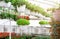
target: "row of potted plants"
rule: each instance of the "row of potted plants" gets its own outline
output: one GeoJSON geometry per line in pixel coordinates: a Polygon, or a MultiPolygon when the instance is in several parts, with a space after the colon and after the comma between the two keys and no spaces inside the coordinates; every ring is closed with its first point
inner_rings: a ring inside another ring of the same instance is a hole
{"type": "Polygon", "coordinates": [[[51,39],[50,36],[36,36],[38,37],[34,37],[33,39],[51,39]]]}
{"type": "Polygon", "coordinates": [[[0,18],[3,19],[8,19],[13,18],[11,19],[17,20],[17,16],[9,13],[2,12],[0,15],[0,18]]]}
{"type": "Polygon", "coordinates": [[[37,37],[30,37],[24,36],[23,38],[23,36],[19,38],[14,37],[14,39],[52,39],[49,37],[42,37],[44,36],[40,37],[36,36],[37,37]]]}
{"type": "Polygon", "coordinates": [[[48,17],[50,17],[50,13],[49,15],[43,8],[32,4],[27,2],[26,4],[26,8],[34,12],[36,12],[40,13],[45,16],[48,17]]]}
{"type": "Polygon", "coordinates": [[[28,35],[24,35],[22,36],[17,36],[19,37],[15,36],[12,36],[12,39],[31,39],[33,37],[28,35]]]}
{"type": "Polygon", "coordinates": [[[17,20],[21,18],[29,20],[29,16],[21,16],[13,14],[3,12],[0,14],[0,18],[3,19],[10,19],[10,18],[16,21],[17,20]]]}
{"type": "Polygon", "coordinates": [[[14,7],[16,12],[18,12],[17,9],[17,5],[19,7],[23,5],[26,5],[26,8],[32,11],[40,13],[45,16],[47,17],[51,17],[49,16],[51,15],[46,12],[45,11],[43,8],[32,4],[27,1],[23,0],[5,0],[6,3],[11,2],[11,3],[14,7]]]}
{"type": "MultiPolygon", "coordinates": [[[[29,25],[30,24],[29,20],[23,19],[19,19],[18,21],[17,19],[17,24],[20,25],[29,25]]],[[[45,25],[49,24],[46,20],[42,20],[40,21],[39,22],[40,25],[45,25]]]]}
{"type": "Polygon", "coordinates": [[[48,34],[47,36],[43,35],[38,36],[32,35],[24,35],[20,36],[19,34],[18,38],[16,35],[11,37],[13,38],[11,39],[51,39],[51,38],[48,34]]]}
{"type": "MultiPolygon", "coordinates": [[[[11,36],[12,36],[11,39],[51,39],[50,36],[34,36],[34,35],[22,35],[21,37],[20,34],[19,35],[16,35],[16,33],[11,33],[11,36]]],[[[5,39],[9,39],[9,33],[5,32],[4,33],[0,33],[0,38],[5,38],[5,39]],[[2,36],[3,35],[3,36],[2,36]],[[2,37],[1,36],[2,36],[2,37]]]]}
{"type": "MultiPolygon", "coordinates": [[[[14,14],[12,14],[3,12],[1,13],[0,14],[0,18],[3,19],[12,19],[16,21],[18,25],[29,25],[30,24],[29,20],[29,16],[21,16],[14,14]]],[[[42,19],[39,23],[39,24],[44,25],[49,24],[47,21],[43,20],[42,19]]]]}

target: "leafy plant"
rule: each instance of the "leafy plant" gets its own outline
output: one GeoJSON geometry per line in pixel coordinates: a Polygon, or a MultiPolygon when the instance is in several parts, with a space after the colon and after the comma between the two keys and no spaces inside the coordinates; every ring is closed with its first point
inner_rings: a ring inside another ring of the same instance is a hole
{"type": "Polygon", "coordinates": [[[10,18],[11,18],[16,21],[18,19],[17,16],[18,15],[10,14],[10,18]]]}
{"type": "Polygon", "coordinates": [[[0,14],[0,18],[5,19],[5,18],[9,18],[9,14],[8,13],[4,13],[4,12],[0,14]]]}
{"type": "Polygon", "coordinates": [[[0,18],[3,19],[10,19],[11,18],[16,21],[18,19],[17,16],[18,15],[7,13],[3,12],[0,14],[0,18]]]}
{"type": "Polygon", "coordinates": [[[19,19],[18,21],[17,19],[17,24],[20,25],[29,25],[29,23],[30,25],[29,20],[23,19],[19,19]]]}
{"type": "Polygon", "coordinates": [[[42,25],[49,24],[48,21],[44,20],[42,20],[38,23],[42,25]]]}

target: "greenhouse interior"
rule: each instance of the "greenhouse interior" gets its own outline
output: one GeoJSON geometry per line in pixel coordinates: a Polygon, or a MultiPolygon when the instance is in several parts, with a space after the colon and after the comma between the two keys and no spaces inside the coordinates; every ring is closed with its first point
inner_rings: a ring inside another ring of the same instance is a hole
{"type": "Polygon", "coordinates": [[[0,0],[0,39],[60,39],[60,0],[0,0]]]}

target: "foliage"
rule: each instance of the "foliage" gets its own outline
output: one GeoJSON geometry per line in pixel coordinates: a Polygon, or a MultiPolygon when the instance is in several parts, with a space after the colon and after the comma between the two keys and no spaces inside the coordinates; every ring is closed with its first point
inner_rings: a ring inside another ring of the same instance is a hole
{"type": "Polygon", "coordinates": [[[17,20],[21,18],[29,20],[29,16],[21,16],[17,15],[4,12],[0,13],[0,18],[3,19],[10,19],[10,18],[16,21],[17,20]]]}
{"type": "Polygon", "coordinates": [[[2,10],[2,7],[0,7],[0,10],[2,10]]]}
{"type": "Polygon", "coordinates": [[[10,18],[16,21],[17,19],[17,15],[12,14],[3,12],[0,14],[0,18],[3,19],[10,19],[10,18]]]}
{"type": "Polygon", "coordinates": [[[30,3],[25,0],[5,0],[5,2],[11,2],[14,7],[15,7],[15,11],[17,12],[17,6],[20,7],[22,5],[26,5],[26,8],[32,10],[30,11],[38,12],[47,17],[50,17],[50,13],[49,15],[48,13],[44,11],[44,9],[38,6],[34,5],[30,3]]]}
{"type": "Polygon", "coordinates": [[[3,0],[7,3],[11,1],[9,0],[3,0]]]}
{"type": "Polygon", "coordinates": [[[31,39],[32,37],[33,36],[24,35],[17,38],[16,36],[11,37],[13,38],[11,39],[15,38],[13,39],[31,39]]]}
{"type": "Polygon", "coordinates": [[[38,37],[39,36],[32,38],[34,39],[51,39],[50,36],[42,36],[38,37]]]}
{"type": "Polygon", "coordinates": [[[38,23],[42,25],[49,24],[48,21],[44,20],[42,20],[38,23]]]}
{"type": "Polygon", "coordinates": [[[5,39],[9,39],[9,36],[5,38],[5,39]]]}
{"type": "Polygon", "coordinates": [[[45,16],[48,17],[50,17],[50,13],[49,15],[48,13],[44,11],[44,9],[40,7],[27,2],[26,4],[26,8],[31,10],[32,11],[40,13],[45,16]]]}
{"type": "Polygon", "coordinates": [[[0,18],[4,19],[9,17],[9,14],[6,13],[6,15],[4,12],[0,14],[0,18]]]}
{"type": "Polygon", "coordinates": [[[10,18],[11,18],[16,21],[17,19],[17,15],[11,14],[10,13],[10,18]]]}
{"type": "Polygon", "coordinates": [[[30,25],[29,20],[23,19],[19,19],[18,21],[17,19],[17,24],[20,25],[29,25],[29,23],[30,25]]]}

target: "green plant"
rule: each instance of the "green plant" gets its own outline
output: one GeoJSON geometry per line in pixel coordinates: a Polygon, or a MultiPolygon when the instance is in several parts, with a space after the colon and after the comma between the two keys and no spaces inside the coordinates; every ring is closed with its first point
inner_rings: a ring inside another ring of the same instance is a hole
{"type": "Polygon", "coordinates": [[[5,19],[5,18],[9,18],[9,14],[7,13],[2,12],[0,15],[0,18],[5,19]]]}
{"type": "Polygon", "coordinates": [[[51,17],[50,16],[46,11],[45,13],[44,9],[38,6],[32,4],[25,0],[5,0],[6,3],[11,2],[11,3],[14,7],[16,12],[17,12],[17,7],[20,7],[22,5],[26,5],[26,8],[32,10],[30,11],[38,12],[47,17],[51,17]],[[48,15],[47,16],[47,14],[48,14],[48,15]]]}
{"type": "Polygon", "coordinates": [[[29,23],[30,25],[29,20],[23,19],[19,19],[18,21],[17,19],[17,24],[20,25],[29,25],[29,23]]]}
{"type": "Polygon", "coordinates": [[[16,21],[18,18],[17,19],[17,15],[13,14],[10,14],[10,18],[11,18],[16,21]]]}
{"type": "Polygon", "coordinates": [[[7,13],[3,12],[0,14],[0,18],[3,19],[10,19],[11,18],[16,21],[18,19],[17,16],[18,15],[7,13]]]}
{"type": "Polygon", "coordinates": [[[7,3],[11,1],[12,0],[3,0],[7,3]]]}
{"type": "Polygon", "coordinates": [[[22,5],[26,5],[26,8],[32,10],[30,11],[38,12],[47,17],[51,16],[46,12],[45,13],[44,9],[38,6],[34,5],[30,3],[25,0],[5,0],[5,2],[12,2],[10,3],[14,6],[16,13],[17,11],[17,6],[20,7],[22,5]],[[48,14],[48,15],[47,16],[47,14],[48,14]]]}
{"type": "Polygon", "coordinates": [[[4,39],[9,39],[9,36],[8,36],[4,39]]]}
{"type": "Polygon", "coordinates": [[[30,11],[38,12],[47,17],[50,17],[50,14],[46,13],[48,12],[45,12],[43,8],[32,4],[27,2],[26,4],[26,8],[32,10],[30,11]]]}
{"type": "Polygon", "coordinates": [[[48,21],[44,20],[42,20],[38,23],[42,25],[49,24],[48,21]]]}
{"type": "Polygon", "coordinates": [[[37,36],[32,39],[51,39],[50,36],[37,36]]]}
{"type": "Polygon", "coordinates": [[[0,7],[0,10],[2,10],[2,7],[0,7]]]}

